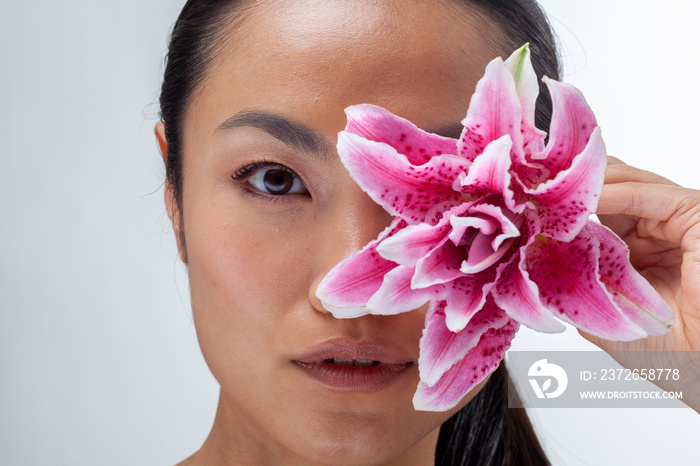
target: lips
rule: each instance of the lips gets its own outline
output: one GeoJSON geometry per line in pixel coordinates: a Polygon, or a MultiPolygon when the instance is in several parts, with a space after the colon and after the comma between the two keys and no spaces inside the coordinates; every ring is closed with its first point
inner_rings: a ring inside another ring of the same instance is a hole
{"type": "Polygon", "coordinates": [[[326,342],[291,360],[305,375],[326,388],[337,391],[354,392],[371,392],[381,390],[405,377],[414,363],[409,357],[400,351],[383,344],[369,341],[361,342],[355,342],[341,339],[326,342]]]}

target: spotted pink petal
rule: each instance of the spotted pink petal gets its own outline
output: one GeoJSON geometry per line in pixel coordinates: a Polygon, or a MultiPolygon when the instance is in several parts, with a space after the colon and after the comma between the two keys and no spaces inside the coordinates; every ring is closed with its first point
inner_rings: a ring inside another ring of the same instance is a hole
{"type": "Polygon", "coordinates": [[[440,243],[444,241],[445,237],[451,234],[451,218],[467,211],[468,206],[464,205],[443,213],[442,217],[437,224],[421,223],[407,226],[377,246],[377,250],[382,257],[400,264],[408,266],[415,266],[417,261],[430,253],[440,243]]]}
{"type": "Polygon", "coordinates": [[[449,234],[450,240],[456,245],[464,245],[471,241],[474,230],[479,230],[481,234],[492,235],[498,231],[498,222],[491,216],[482,214],[475,210],[469,209],[469,213],[476,215],[466,216],[462,216],[454,215],[450,217],[450,224],[452,228],[449,234]]]}
{"type": "Polygon", "coordinates": [[[542,304],[558,317],[587,332],[609,340],[628,341],[647,336],[645,331],[629,319],[615,303],[612,295],[599,278],[599,260],[600,254],[599,241],[584,228],[575,239],[567,243],[538,235],[527,248],[526,257],[527,268],[531,279],[538,287],[542,304]]]}
{"type": "Polygon", "coordinates": [[[537,159],[549,172],[548,179],[553,179],[560,171],[567,170],[571,165],[575,157],[582,152],[587,145],[593,132],[598,126],[594,115],[581,93],[570,84],[558,82],[548,78],[543,78],[550,92],[552,99],[552,119],[547,146],[542,154],[533,154],[533,159],[537,159]]]}
{"type": "Polygon", "coordinates": [[[469,209],[470,213],[476,213],[489,216],[501,227],[494,231],[481,231],[473,237],[468,256],[459,269],[466,274],[475,274],[483,271],[500,261],[508,251],[520,234],[518,227],[511,220],[515,221],[519,224],[523,221],[511,212],[489,204],[479,204],[469,209]]]}
{"type": "Polygon", "coordinates": [[[522,217],[507,209],[487,203],[472,206],[469,210],[472,213],[487,215],[496,220],[500,225],[500,233],[495,237],[492,245],[493,249],[499,248],[502,242],[509,238],[520,236],[520,231],[519,229],[523,222],[522,217]]]}
{"type": "Polygon", "coordinates": [[[461,213],[469,208],[474,203],[465,201],[463,198],[457,201],[444,201],[436,203],[429,209],[423,222],[433,225],[436,225],[446,214],[449,218],[453,218],[456,215],[461,215],[461,213]]]}
{"type": "MultiPolygon", "coordinates": [[[[574,87],[568,84],[555,81],[545,77],[543,80],[547,85],[551,95],[553,104],[552,122],[550,126],[549,142],[544,150],[539,150],[540,144],[539,135],[534,135],[534,139],[530,139],[524,148],[528,155],[526,163],[518,162],[514,167],[513,172],[517,183],[533,190],[539,184],[557,177],[561,171],[569,169],[575,159],[586,147],[597,125],[595,117],[581,93],[574,87]]],[[[524,122],[524,128],[523,132],[526,142],[533,132],[525,129],[529,126],[524,122]]],[[[520,161],[520,157],[513,160],[520,161]]]]}
{"type": "Polygon", "coordinates": [[[443,284],[451,281],[463,276],[460,267],[466,256],[466,252],[464,248],[456,246],[447,236],[436,245],[434,249],[417,261],[415,269],[415,274],[412,280],[412,286],[415,288],[422,288],[438,284],[443,284]]]}
{"type": "Polygon", "coordinates": [[[598,197],[603,185],[605,171],[607,164],[606,150],[601,135],[600,129],[596,128],[592,133],[586,146],[582,152],[574,158],[572,164],[567,169],[560,171],[554,179],[549,180],[532,190],[525,188],[525,192],[537,207],[537,214],[540,220],[542,234],[564,242],[572,240],[587,223],[590,215],[595,212],[598,202],[598,197]]]}
{"type": "Polygon", "coordinates": [[[447,303],[445,310],[447,327],[454,332],[460,332],[467,326],[470,320],[476,313],[482,309],[495,279],[495,270],[471,275],[465,275],[443,285],[444,287],[444,299],[447,303]]]}
{"type": "Polygon", "coordinates": [[[477,234],[470,248],[468,258],[462,264],[460,271],[465,274],[472,274],[481,272],[486,270],[503,259],[515,241],[515,238],[509,238],[498,247],[495,250],[492,245],[496,240],[495,235],[489,236],[477,234]]]}
{"type": "Polygon", "coordinates": [[[433,286],[416,289],[412,288],[411,284],[411,280],[414,274],[414,267],[399,266],[385,273],[382,285],[372,296],[367,302],[367,308],[372,314],[379,315],[393,315],[411,311],[419,308],[425,304],[430,300],[437,299],[443,299],[444,293],[443,287],[439,286],[433,286]]]}
{"type": "Polygon", "coordinates": [[[317,288],[316,294],[323,306],[337,318],[348,318],[357,317],[368,313],[367,302],[380,288],[383,282],[385,274],[397,267],[396,263],[383,258],[377,253],[376,248],[384,240],[392,236],[406,226],[406,222],[401,219],[396,219],[377,238],[369,243],[361,250],[337,264],[323,279],[317,288]]]}
{"type": "Polygon", "coordinates": [[[488,144],[508,134],[514,147],[522,147],[523,139],[521,128],[522,109],[512,74],[501,58],[497,58],[487,65],[484,77],[477,84],[476,90],[471,99],[466,118],[462,122],[464,128],[458,144],[459,154],[468,159],[473,161],[484,151],[488,144]]]}
{"type": "Polygon", "coordinates": [[[468,352],[466,356],[444,373],[437,383],[431,386],[420,383],[413,399],[413,403],[416,410],[427,411],[446,411],[458,404],[460,400],[497,368],[504,356],[519,326],[517,322],[510,320],[501,328],[493,328],[484,333],[477,345],[468,352]]]}
{"type": "Polygon", "coordinates": [[[471,163],[463,158],[452,155],[444,155],[431,158],[428,162],[422,165],[413,165],[405,156],[386,144],[368,140],[348,132],[341,132],[338,137],[338,152],[343,163],[360,188],[392,215],[402,217],[410,223],[416,223],[424,221],[428,212],[436,203],[448,201],[458,204],[462,197],[460,193],[456,192],[452,189],[453,181],[457,174],[466,170],[471,163]]]}
{"type": "Polygon", "coordinates": [[[673,319],[673,312],[669,306],[654,289],[632,266],[629,261],[629,251],[625,243],[609,229],[594,222],[590,222],[587,226],[588,231],[598,240],[600,251],[599,267],[600,280],[612,295],[614,302],[628,319],[643,329],[648,335],[663,335],[669,332],[673,319]]]}
{"type": "Polygon", "coordinates": [[[527,244],[519,249],[508,261],[501,264],[498,269],[498,276],[494,286],[491,291],[495,303],[511,317],[520,323],[537,331],[549,333],[561,332],[565,330],[565,326],[553,316],[551,312],[541,304],[539,297],[539,291],[536,284],[531,281],[525,265],[525,253],[527,244]]]}
{"type": "Polygon", "coordinates": [[[464,357],[471,349],[475,347],[485,332],[492,328],[499,328],[506,324],[510,319],[506,313],[502,310],[491,300],[487,300],[481,311],[474,316],[463,330],[457,333],[449,330],[446,325],[444,312],[446,305],[446,301],[440,301],[431,305],[426,316],[426,323],[420,343],[419,372],[421,381],[428,386],[433,386],[447,370],[464,357]]]}
{"type": "Polygon", "coordinates": [[[376,142],[386,143],[392,147],[399,153],[404,154],[412,165],[421,165],[429,161],[432,157],[446,154],[457,155],[456,140],[424,131],[406,119],[397,116],[380,107],[367,104],[362,104],[346,108],[347,122],[346,131],[376,142]]]}
{"type": "MultiPolygon", "coordinates": [[[[508,134],[487,145],[480,156],[475,159],[467,174],[460,174],[453,185],[453,189],[467,194],[473,199],[495,194],[502,194],[506,204],[510,209],[515,210],[514,192],[510,189],[511,177],[510,173],[512,141],[508,134]]],[[[518,209],[522,212],[524,205],[518,209]]]]}

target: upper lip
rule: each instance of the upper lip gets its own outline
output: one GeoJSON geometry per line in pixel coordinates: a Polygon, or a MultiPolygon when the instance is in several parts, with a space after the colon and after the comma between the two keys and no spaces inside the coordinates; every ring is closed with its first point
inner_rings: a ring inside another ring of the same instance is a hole
{"type": "Polygon", "coordinates": [[[369,340],[355,341],[342,338],[340,339],[328,340],[313,347],[307,351],[293,358],[294,361],[308,363],[320,362],[334,358],[343,359],[366,360],[378,361],[383,364],[407,364],[412,362],[411,358],[401,351],[386,344],[369,340]]]}

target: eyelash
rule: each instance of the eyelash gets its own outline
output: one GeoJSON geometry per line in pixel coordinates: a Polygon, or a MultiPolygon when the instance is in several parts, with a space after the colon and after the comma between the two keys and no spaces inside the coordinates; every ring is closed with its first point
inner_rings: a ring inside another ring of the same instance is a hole
{"type": "Polygon", "coordinates": [[[244,180],[253,174],[253,173],[262,168],[272,168],[282,170],[290,173],[296,176],[296,174],[292,170],[285,166],[276,163],[268,162],[264,160],[258,162],[254,162],[249,165],[245,165],[236,171],[231,177],[235,181],[244,180]]]}

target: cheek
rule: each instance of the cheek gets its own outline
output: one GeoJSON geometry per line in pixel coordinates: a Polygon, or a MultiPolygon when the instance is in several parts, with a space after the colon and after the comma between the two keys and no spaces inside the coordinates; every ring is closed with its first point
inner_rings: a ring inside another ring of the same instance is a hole
{"type": "Polygon", "coordinates": [[[194,198],[189,207],[185,204],[184,219],[192,304],[195,322],[202,349],[209,363],[215,366],[217,360],[224,361],[253,347],[270,347],[279,330],[291,316],[289,312],[307,301],[310,277],[305,268],[306,243],[299,235],[297,229],[257,221],[246,211],[230,204],[218,205],[214,202],[198,202],[194,198]]]}
{"type": "Polygon", "coordinates": [[[191,286],[206,287],[213,297],[244,308],[248,298],[255,297],[260,305],[279,297],[290,298],[289,290],[298,289],[305,275],[300,268],[304,263],[307,246],[299,227],[292,226],[286,216],[256,215],[251,207],[231,196],[218,201],[214,192],[214,196],[202,196],[201,201],[195,197],[190,204],[184,206],[185,232],[191,278],[197,282],[191,286]],[[271,290],[288,291],[284,293],[272,293],[271,290]]]}

